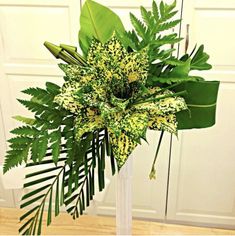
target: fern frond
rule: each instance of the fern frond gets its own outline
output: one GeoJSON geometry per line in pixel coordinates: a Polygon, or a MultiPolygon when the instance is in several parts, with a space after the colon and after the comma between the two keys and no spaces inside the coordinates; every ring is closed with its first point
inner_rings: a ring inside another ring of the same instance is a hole
{"type": "Polygon", "coordinates": [[[44,111],[50,109],[47,106],[40,104],[37,102],[29,101],[27,100],[17,99],[21,104],[25,106],[28,110],[35,113],[35,115],[41,115],[44,111]]]}
{"type": "Polygon", "coordinates": [[[29,137],[30,136],[34,137],[38,135],[39,134],[39,130],[36,129],[36,128],[29,126],[20,126],[22,127],[18,127],[10,131],[11,133],[16,135],[29,137]]]}
{"type": "Polygon", "coordinates": [[[141,15],[146,25],[146,26],[151,27],[153,24],[154,26],[154,19],[152,15],[151,11],[147,11],[146,8],[145,9],[142,5],[140,8],[141,12],[141,15]]]}
{"type": "Polygon", "coordinates": [[[173,20],[175,21],[171,21],[169,22],[163,23],[157,26],[156,27],[154,31],[154,33],[157,33],[168,30],[173,28],[181,22],[181,20],[173,20]]]}
{"type": "Polygon", "coordinates": [[[31,158],[34,162],[39,161],[41,161],[45,156],[48,149],[48,134],[45,130],[44,133],[44,134],[35,139],[32,143],[31,148],[31,158]]]}
{"type": "Polygon", "coordinates": [[[152,5],[152,9],[153,15],[155,19],[156,22],[159,22],[160,16],[159,8],[158,7],[155,1],[153,1],[152,5]]]}
{"type": "Polygon", "coordinates": [[[173,11],[172,13],[172,11],[176,6],[176,1],[175,1],[171,4],[169,5],[165,3],[162,1],[160,4],[161,21],[162,22],[166,21],[172,18],[177,12],[178,11],[173,11]]]}
{"type": "Polygon", "coordinates": [[[131,13],[130,12],[130,16],[131,22],[137,33],[141,38],[146,40],[146,28],[144,24],[135,16],[131,13]]]}
{"type": "Polygon", "coordinates": [[[22,163],[27,161],[28,157],[28,155],[30,147],[31,146],[27,145],[26,148],[18,150],[17,149],[13,149],[7,152],[4,163],[3,168],[3,172],[6,173],[8,171],[12,168],[22,164],[22,163]]]}
{"type": "Polygon", "coordinates": [[[152,41],[151,45],[155,46],[153,47],[158,47],[164,45],[171,44],[171,45],[179,42],[183,39],[181,38],[179,38],[177,34],[169,34],[171,35],[166,35],[162,37],[158,37],[157,39],[152,41]]]}
{"type": "Polygon", "coordinates": [[[23,137],[25,136],[21,137],[23,136],[18,137],[20,136],[16,137],[15,137],[8,140],[8,142],[14,145],[16,144],[20,145],[21,144],[30,144],[28,143],[32,142],[32,138],[28,137],[23,137]]]}
{"type": "Polygon", "coordinates": [[[45,104],[49,104],[53,103],[54,97],[54,95],[49,93],[48,92],[48,91],[41,88],[35,87],[37,88],[32,88],[32,87],[22,91],[24,93],[32,96],[31,100],[33,101],[37,101],[39,103],[45,104]]]}
{"type": "MultiPolygon", "coordinates": [[[[173,45],[182,40],[175,34],[166,35],[162,36],[161,33],[164,31],[169,30],[173,28],[178,24],[179,24],[181,20],[171,20],[175,15],[178,12],[174,10],[176,6],[176,0],[171,4],[165,4],[162,0],[158,6],[154,0],[152,6],[152,11],[148,11],[146,8],[142,7],[140,8],[141,14],[143,21],[139,20],[139,19],[131,13],[130,16],[131,22],[134,28],[133,32],[128,32],[126,35],[132,43],[129,42],[128,45],[134,50],[140,51],[142,49],[148,46],[150,55],[150,63],[157,59],[164,60],[171,56],[167,50],[163,58],[163,52],[159,48],[168,44],[173,45]],[[138,37],[132,37],[138,34],[138,37]],[[134,44],[134,47],[130,46],[134,44]],[[160,55],[157,54],[160,53],[160,55]]],[[[125,39],[126,43],[129,40],[125,39]]]]}

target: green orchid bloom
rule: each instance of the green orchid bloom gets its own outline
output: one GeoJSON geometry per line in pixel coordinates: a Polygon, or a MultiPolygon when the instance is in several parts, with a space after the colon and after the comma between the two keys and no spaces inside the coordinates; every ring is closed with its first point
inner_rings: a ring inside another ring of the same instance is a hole
{"type": "Polygon", "coordinates": [[[83,67],[78,65],[68,64],[59,64],[59,66],[65,73],[68,79],[61,88],[61,93],[55,97],[54,101],[77,116],[75,125],[76,129],[76,138],[78,142],[85,133],[104,128],[108,130],[113,153],[117,161],[119,170],[123,165],[136,146],[140,143],[141,139],[145,139],[147,129],[162,130],[177,134],[176,112],[187,109],[184,99],[175,95],[174,93],[168,90],[161,90],[160,88],[146,89],[145,84],[148,76],[149,62],[147,48],[139,52],[128,52],[114,34],[107,42],[103,44],[94,39],[91,45],[87,57],[87,66],[83,67]]]}

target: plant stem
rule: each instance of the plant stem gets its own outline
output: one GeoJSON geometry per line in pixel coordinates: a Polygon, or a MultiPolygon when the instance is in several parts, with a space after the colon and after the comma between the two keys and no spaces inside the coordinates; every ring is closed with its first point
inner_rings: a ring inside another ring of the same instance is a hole
{"type": "Polygon", "coordinates": [[[155,164],[157,159],[161,144],[164,132],[165,131],[161,131],[160,138],[159,137],[158,145],[156,151],[154,160],[152,166],[151,171],[149,175],[149,178],[152,179],[156,179],[156,173],[155,164]]]}

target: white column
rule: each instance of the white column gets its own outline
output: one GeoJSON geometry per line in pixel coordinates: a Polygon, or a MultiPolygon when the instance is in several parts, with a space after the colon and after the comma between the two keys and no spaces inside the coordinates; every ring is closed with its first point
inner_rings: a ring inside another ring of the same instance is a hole
{"type": "Polygon", "coordinates": [[[133,158],[134,157],[130,156],[123,167],[121,169],[117,177],[116,201],[116,234],[119,235],[131,235],[132,233],[132,166],[133,158]]]}

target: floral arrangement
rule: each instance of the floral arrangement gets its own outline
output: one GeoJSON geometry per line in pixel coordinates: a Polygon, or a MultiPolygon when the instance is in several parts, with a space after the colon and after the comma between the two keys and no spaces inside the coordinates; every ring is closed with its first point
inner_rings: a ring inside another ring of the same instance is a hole
{"type": "Polygon", "coordinates": [[[23,223],[18,232],[24,234],[41,235],[42,221],[46,201],[48,202],[47,213],[47,226],[51,223],[53,207],[56,217],[60,211],[60,206],[65,205],[69,214],[74,218],[81,216],[95,194],[95,171],[97,171],[99,191],[103,190],[105,186],[105,175],[106,161],[109,157],[113,176],[124,165],[128,157],[140,142],[146,139],[146,129],[161,131],[160,137],[149,178],[155,178],[155,164],[164,131],[176,135],[179,129],[203,128],[212,126],[215,122],[215,115],[217,95],[219,82],[215,81],[209,82],[198,76],[192,76],[190,71],[211,69],[211,65],[207,63],[209,57],[204,51],[203,45],[195,49],[190,53],[178,58],[174,56],[174,45],[183,40],[177,34],[170,31],[182,20],[171,20],[176,14],[176,1],[168,5],[162,1],[158,6],[154,1],[150,11],[141,6],[142,21],[130,12],[130,17],[133,27],[133,31],[126,31],[119,17],[109,9],[91,0],[87,0],[83,6],[80,19],[79,44],[83,54],[78,53],[76,47],[62,44],[57,46],[47,41],[45,45],[55,57],[65,62],[58,65],[65,75],[62,87],[47,81],[46,88],[28,88],[22,92],[31,96],[31,100],[19,100],[27,109],[34,113],[34,119],[16,115],[15,119],[25,124],[11,131],[14,137],[9,140],[10,146],[5,159],[4,173],[18,165],[25,163],[28,169],[32,168],[32,172],[26,175],[25,188],[35,188],[23,196],[21,208],[32,207],[22,215],[20,219],[23,223]],[[171,32],[166,35],[163,31],[171,32]]]}

